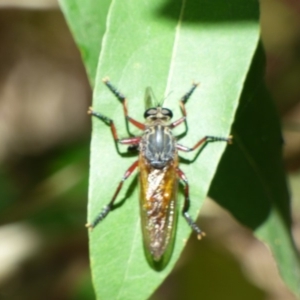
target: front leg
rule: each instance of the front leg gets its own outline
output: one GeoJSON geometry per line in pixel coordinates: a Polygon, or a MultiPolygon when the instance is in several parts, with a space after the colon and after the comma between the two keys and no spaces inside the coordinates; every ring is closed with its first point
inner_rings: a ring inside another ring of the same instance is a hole
{"type": "Polygon", "coordinates": [[[110,126],[112,134],[118,148],[118,143],[128,145],[133,145],[135,146],[139,144],[141,138],[139,137],[131,137],[127,138],[119,139],[116,128],[114,124],[113,120],[105,116],[98,112],[96,112],[91,108],[93,107],[89,107],[88,111],[88,115],[89,114],[99,119],[105,123],[106,124],[110,126]]]}
{"type": "Polygon", "coordinates": [[[183,96],[180,100],[179,102],[183,116],[179,119],[175,121],[170,124],[170,128],[172,129],[176,127],[182,123],[186,121],[187,114],[186,111],[185,105],[187,101],[190,97],[199,84],[197,83],[193,83],[193,84],[189,91],[185,94],[183,96]]]}
{"type": "Polygon", "coordinates": [[[109,89],[116,97],[121,103],[123,107],[124,116],[125,116],[127,124],[127,128],[128,126],[128,122],[129,122],[141,130],[145,130],[145,125],[132,118],[128,115],[127,102],[127,100],[125,96],[119,91],[117,89],[114,85],[112,85],[108,78],[104,78],[103,81],[104,83],[109,89]]]}

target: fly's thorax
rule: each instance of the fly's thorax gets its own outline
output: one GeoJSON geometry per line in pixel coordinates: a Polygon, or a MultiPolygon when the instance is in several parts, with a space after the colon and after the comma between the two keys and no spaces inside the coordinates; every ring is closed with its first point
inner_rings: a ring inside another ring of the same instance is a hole
{"type": "Polygon", "coordinates": [[[147,127],[142,137],[140,145],[140,149],[141,153],[152,167],[156,169],[162,169],[169,164],[174,160],[177,154],[176,145],[176,141],[169,126],[161,124],[155,124],[147,127]]]}

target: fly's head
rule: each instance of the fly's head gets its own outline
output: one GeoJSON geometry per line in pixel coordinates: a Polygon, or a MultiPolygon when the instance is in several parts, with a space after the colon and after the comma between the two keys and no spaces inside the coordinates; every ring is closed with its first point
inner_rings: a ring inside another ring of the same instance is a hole
{"type": "Polygon", "coordinates": [[[146,110],[144,114],[144,118],[146,119],[146,123],[149,125],[159,125],[157,124],[165,125],[172,119],[173,115],[172,111],[166,108],[159,106],[155,107],[153,107],[146,110]]]}

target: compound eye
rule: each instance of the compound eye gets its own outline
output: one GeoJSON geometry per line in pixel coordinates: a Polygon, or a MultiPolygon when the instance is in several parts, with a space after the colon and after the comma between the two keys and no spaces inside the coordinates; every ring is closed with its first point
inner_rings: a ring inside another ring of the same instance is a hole
{"type": "Polygon", "coordinates": [[[157,108],[150,108],[146,110],[144,114],[144,118],[146,119],[147,117],[152,116],[157,114],[157,108]]]}
{"type": "Polygon", "coordinates": [[[166,108],[163,108],[162,110],[162,114],[169,117],[170,119],[174,116],[173,115],[172,111],[166,108]]]}

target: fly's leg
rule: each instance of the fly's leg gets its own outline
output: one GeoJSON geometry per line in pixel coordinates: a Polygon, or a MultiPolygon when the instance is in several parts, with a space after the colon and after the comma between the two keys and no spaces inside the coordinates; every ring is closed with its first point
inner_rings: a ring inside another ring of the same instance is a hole
{"type": "Polygon", "coordinates": [[[189,152],[193,151],[202,145],[207,142],[222,141],[229,143],[227,144],[232,144],[233,135],[226,138],[224,137],[206,136],[203,138],[192,147],[191,148],[184,146],[180,144],[177,144],[176,146],[178,150],[185,152],[189,152]]]}
{"type": "Polygon", "coordinates": [[[122,187],[125,180],[131,175],[138,165],[138,160],[131,165],[125,173],[116,190],[111,200],[108,205],[104,207],[102,211],[98,214],[92,223],[88,223],[87,222],[86,227],[92,229],[101,221],[105,218],[112,209],[113,207],[114,202],[118,195],[122,187]]]}
{"type": "Polygon", "coordinates": [[[184,203],[182,211],[182,213],[188,224],[196,233],[199,240],[203,237],[205,236],[205,234],[198,226],[193,220],[188,212],[190,204],[189,193],[189,186],[188,181],[184,173],[179,169],[176,170],[179,177],[182,181],[184,185],[184,203]]]}
{"type": "Polygon", "coordinates": [[[116,97],[122,104],[124,113],[126,120],[138,128],[142,130],[145,130],[145,126],[144,124],[137,121],[129,116],[128,117],[127,101],[126,97],[120,92],[118,91],[116,87],[111,84],[108,78],[104,78],[103,81],[104,83],[109,89],[116,97]]]}
{"type": "Polygon", "coordinates": [[[118,143],[128,145],[138,145],[140,140],[140,137],[131,137],[127,138],[119,139],[116,128],[114,124],[113,120],[105,116],[98,112],[96,112],[91,108],[93,107],[89,107],[88,111],[88,115],[89,114],[96,117],[102,121],[106,124],[110,126],[112,134],[118,148],[118,143]]]}
{"type": "Polygon", "coordinates": [[[193,84],[189,91],[181,98],[179,102],[183,116],[179,119],[170,124],[170,128],[172,129],[176,127],[185,121],[187,116],[185,105],[187,101],[190,97],[199,84],[200,83],[193,83],[193,84]]]}

